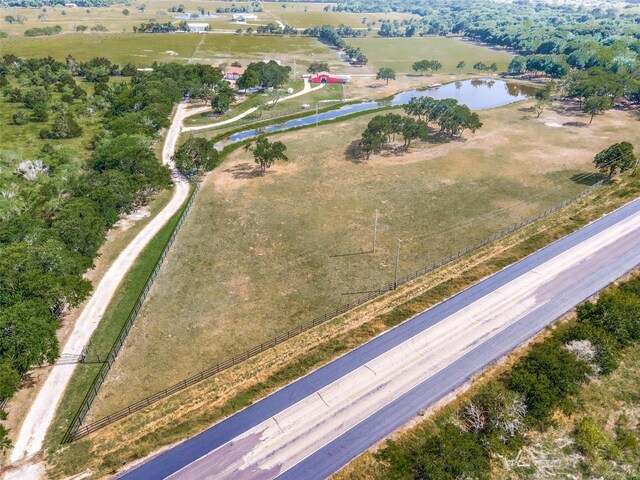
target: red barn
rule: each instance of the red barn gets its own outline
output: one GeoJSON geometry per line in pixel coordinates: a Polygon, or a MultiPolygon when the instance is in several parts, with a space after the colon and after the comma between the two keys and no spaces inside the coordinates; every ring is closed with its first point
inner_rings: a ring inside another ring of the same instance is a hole
{"type": "Polygon", "coordinates": [[[320,72],[312,75],[310,78],[310,83],[329,83],[344,84],[349,82],[349,77],[341,75],[333,75],[327,72],[320,72]]]}

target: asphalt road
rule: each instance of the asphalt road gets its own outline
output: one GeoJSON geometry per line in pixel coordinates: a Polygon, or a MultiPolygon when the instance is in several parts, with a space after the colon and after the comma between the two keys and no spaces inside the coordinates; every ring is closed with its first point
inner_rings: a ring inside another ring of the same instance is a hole
{"type": "Polygon", "coordinates": [[[333,473],[360,453],[404,424],[430,405],[454,390],[472,376],[537,333],[560,316],[640,263],[640,204],[638,200],[516,263],[397,327],[192,438],[122,475],[125,479],[226,479],[322,479],[333,473]]]}

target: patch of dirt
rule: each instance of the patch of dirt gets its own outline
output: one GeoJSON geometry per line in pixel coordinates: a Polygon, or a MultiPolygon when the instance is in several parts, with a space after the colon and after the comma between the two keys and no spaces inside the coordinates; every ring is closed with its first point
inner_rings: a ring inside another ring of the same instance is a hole
{"type": "Polygon", "coordinates": [[[115,223],[113,228],[122,231],[126,231],[133,226],[136,222],[145,218],[148,218],[151,214],[150,210],[146,206],[138,209],[129,214],[124,216],[119,220],[115,223]]]}

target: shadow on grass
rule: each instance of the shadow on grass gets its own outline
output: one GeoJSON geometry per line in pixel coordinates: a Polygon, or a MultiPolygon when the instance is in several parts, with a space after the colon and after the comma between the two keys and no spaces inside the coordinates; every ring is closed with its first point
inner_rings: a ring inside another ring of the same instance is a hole
{"type": "Polygon", "coordinates": [[[359,164],[365,162],[365,157],[362,151],[359,140],[355,140],[350,143],[347,146],[344,153],[347,160],[351,161],[353,163],[359,164]]]}
{"type": "Polygon", "coordinates": [[[577,121],[573,121],[575,122],[567,122],[563,123],[563,126],[568,126],[584,128],[584,127],[588,127],[590,125],[588,123],[577,121]]]}
{"type": "Polygon", "coordinates": [[[586,176],[584,173],[580,174],[575,174],[570,177],[572,181],[577,184],[590,186],[606,178],[606,175],[602,174],[598,172],[594,172],[586,176]]]}
{"type": "Polygon", "coordinates": [[[224,170],[226,173],[230,173],[234,179],[251,179],[264,176],[270,172],[263,172],[259,166],[250,165],[249,163],[243,163],[234,166],[228,169],[224,170]]]}

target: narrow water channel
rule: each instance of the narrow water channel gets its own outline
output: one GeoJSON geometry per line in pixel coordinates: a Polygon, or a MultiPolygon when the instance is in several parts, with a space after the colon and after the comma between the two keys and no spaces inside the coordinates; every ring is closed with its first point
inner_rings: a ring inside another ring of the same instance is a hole
{"type": "Polygon", "coordinates": [[[520,101],[534,95],[535,88],[494,79],[473,79],[455,82],[433,88],[415,89],[402,92],[385,101],[367,101],[346,105],[336,109],[291,120],[258,129],[251,129],[233,134],[223,141],[216,144],[216,148],[220,149],[224,146],[255,137],[267,133],[272,133],[335,119],[360,112],[374,110],[390,106],[400,106],[406,104],[414,97],[431,97],[437,99],[452,98],[474,110],[479,110],[498,107],[520,101]]]}

